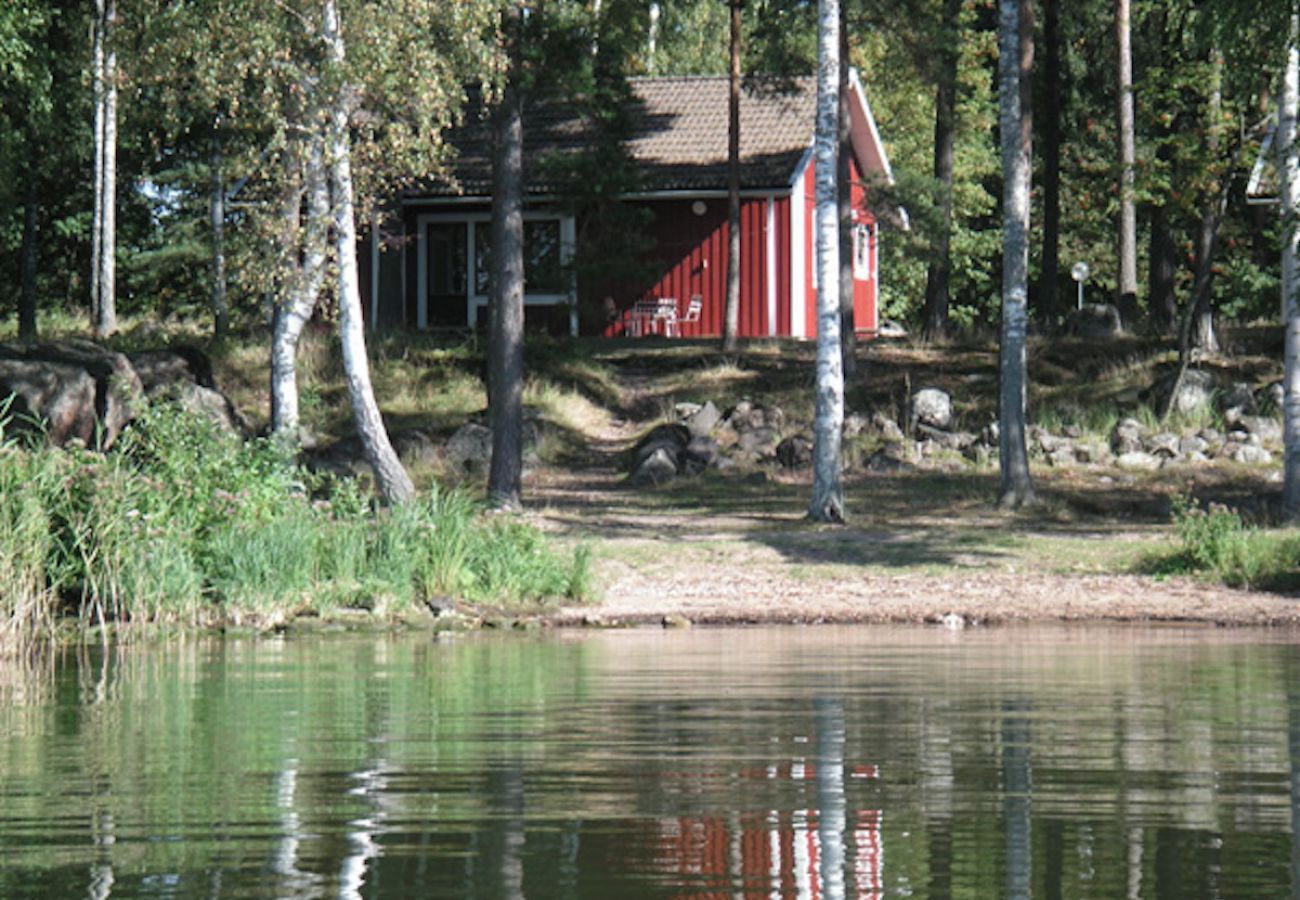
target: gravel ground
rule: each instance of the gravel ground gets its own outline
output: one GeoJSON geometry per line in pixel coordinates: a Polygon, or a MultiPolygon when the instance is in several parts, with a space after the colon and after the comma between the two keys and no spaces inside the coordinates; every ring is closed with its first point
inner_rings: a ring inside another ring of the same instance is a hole
{"type": "MultiPolygon", "coordinates": [[[[1054,560],[999,554],[990,559],[977,553],[946,556],[935,562],[854,565],[831,553],[819,559],[816,544],[829,551],[848,543],[870,558],[869,542],[881,537],[851,528],[817,530],[796,521],[794,516],[715,514],[706,509],[640,509],[613,473],[552,478],[532,495],[541,507],[534,516],[545,529],[590,541],[596,552],[596,583],[601,598],[595,603],[558,609],[550,618],[554,624],[919,623],[958,625],[1061,621],[1201,623],[1220,626],[1300,626],[1300,597],[1229,588],[1187,577],[1062,572],[1054,560]]],[[[1168,526],[1099,523],[1094,531],[1086,524],[1064,541],[1155,542],[1168,534],[1168,526]]],[[[974,528],[1004,529],[1015,524],[990,511],[974,528]]],[[[917,536],[933,525],[912,523],[917,536]]]]}

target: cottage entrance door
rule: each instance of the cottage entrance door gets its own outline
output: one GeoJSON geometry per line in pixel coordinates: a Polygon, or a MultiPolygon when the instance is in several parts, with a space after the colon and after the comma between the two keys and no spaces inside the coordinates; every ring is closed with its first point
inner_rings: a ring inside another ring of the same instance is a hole
{"type": "Polygon", "coordinates": [[[468,254],[467,250],[468,224],[463,222],[429,222],[426,226],[425,236],[426,258],[426,294],[427,326],[432,328],[447,327],[464,327],[467,323],[468,254]]]}

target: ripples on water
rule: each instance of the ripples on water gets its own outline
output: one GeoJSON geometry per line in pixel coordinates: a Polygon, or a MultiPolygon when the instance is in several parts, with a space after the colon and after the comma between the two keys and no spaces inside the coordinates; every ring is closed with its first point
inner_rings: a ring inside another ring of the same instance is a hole
{"type": "Polygon", "coordinates": [[[1294,820],[1300,800],[1300,656],[1288,635],[1194,630],[1006,629],[963,633],[865,628],[639,631],[529,637],[480,635],[441,644],[425,636],[344,636],[253,641],[213,640],[76,654],[28,669],[6,660],[0,672],[0,896],[362,897],[1143,898],[1296,896],[1294,820]]]}

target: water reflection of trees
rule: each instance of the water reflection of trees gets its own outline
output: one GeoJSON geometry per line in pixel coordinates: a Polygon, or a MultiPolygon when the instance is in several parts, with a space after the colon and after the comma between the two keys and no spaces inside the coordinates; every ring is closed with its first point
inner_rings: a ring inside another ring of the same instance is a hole
{"type": "Polygon", "coordinates": [[[0,865],[0,896],[21,877],[74,888],[71,893],[139,892],[144,873],[173,873],[180,893],[203,893],[196,880],[219,876],[229,893],[252,884],[283,896],[317,893],[381,896],[418,883],[455,896],[609,896],[660,891],[702,896],[883,896],[906,889],[916,896],[1102,896],[1243,895],[1242,885],[1300,883],[1293,824],[1300,811],[1292,650],[1276,646],[1015,644],[994,664],[988,646],[784,634],[614,636],[581,642],[473,640],[451,647],[388,637],[320,644],[303,641],[201,641],[69,658],[24,688],[28,703],[0,703],[0,846],[16,824],[83,810],[83,832],[25,850],[21,867],[0,865]]]}

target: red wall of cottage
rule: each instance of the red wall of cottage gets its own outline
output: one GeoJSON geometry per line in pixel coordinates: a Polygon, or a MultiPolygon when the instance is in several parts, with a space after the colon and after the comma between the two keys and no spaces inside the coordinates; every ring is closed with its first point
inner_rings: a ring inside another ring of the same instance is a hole
{"type": "MultiPolygon", "coordinates": [[[[816,264],[815,243],[816,234],[815,211],[815,161],[810,161],[805,172],[804,187],[805,228],[804,232],[805,274],[805,333],[810,339],[817,336],[817,292],[813,285],[816,264]]],[[[876,295],[876,282],[869,277],[864,279],[854,277],[854,327],[859,334],[874,334],[878,327],[878,299],[876,295]]],[[[867,206],[867,192],[857,163],[854,159],[850,165],[853,185],[851,197],[855,224],[864,223],[870,226],[869,252],[870,256],[869,272],[878,272],[878,237],[875,217],[867,206]]]]}
{"type": "MultiPolygon", "coordinates": [[[[650,285],[635,285],[612,294],[619,309],[627,309],[640,299],[674,298],[680,315],[685,315],[690,298],[698,294],[703,302],[699,322],[681,324],[682,337],[716,336],[722,334],[725,312],[728,245],[730,232],[725,197],[644,201],[642,205],[654,216],[650,228],[654,246],[648,263],[653,274],[650,285]],[[696,214],[692,206],[697,202],[705,204],[702,214],[696,214]]],[[[741,294],[739,332],[741,337],[760,337],[769,335],[767,292],[770,277],[767,255],[767,197],[745,197],[741,204],[741,294]]],[[[782,270],[788,273],[788,248],[784,265],[778,261],[776,278],[780,279],[782,270]]],[[[621,320],[605,332],[612,335],[624,333],[621,320]]],[[[784,221],[781,230],[788,232],[788,213],[777,218],[784,221]]],[[[788,209],[789,200],[777,200],[778,205],[788,209]]],[[[778,242],[778,250],[788,246],[788,240],[778,242]]]]}

